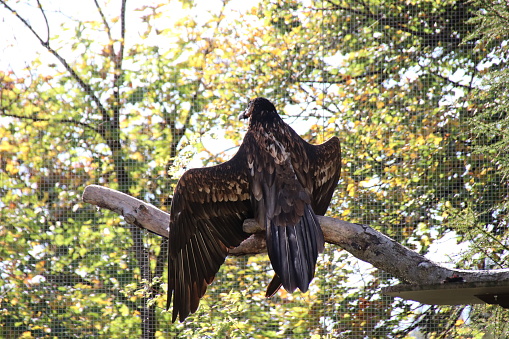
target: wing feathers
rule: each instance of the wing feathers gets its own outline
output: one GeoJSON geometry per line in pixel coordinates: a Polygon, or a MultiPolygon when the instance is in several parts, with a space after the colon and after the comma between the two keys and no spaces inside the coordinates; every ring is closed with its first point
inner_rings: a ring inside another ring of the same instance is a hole
{"type": "Polygon", "coordinates": [[[314,274],[318,253],[323,252],[324,242],[322,231],[316,217],[325,213],[340,176],[340,146],[338,138],[333,138],[323,144],[315,146],[304,141],[279,117],[273,105],[267,99],[259,98],[253,101],[243,116],[250,117],[249,129],[237,154],[229,162],[208,168],[189,170],[182,176],[175,190],[170,215],[170,235],[168,279],[168,305],[173,302],[172,320],[182,320],[197,310],[199,301],[224,261],[229,249],[238,246],[248,235],[242,231],[243,220],[254,216],[258,222],[266,227],[268,253],[276,274],[267,289],[267,297],[272,295],[283,285],[290,293],[298,288],[302,291],[307,291],[314,274]]]}
{"type": "Polygon", "coordinates": [[[318,215],[324,215],[330,203],[335,187],[337,186],[341,171],[341,149],[338,137],[333,137],[326,142],[320,145],[313,145],[306,143],[306,152],[310,160],[310,165],[309,174],[313,179],[310,186],[312,190],[312,203],[313,211],[318,215]]]}
{"type": "Polygon", "coordinates": [[[180,179],[175,190],[170,215],[170,245],[168,251],[169,262],[168,271],[168,291],[167,308],[173,300],[172,322],[178,318],[181,322],[190,314],[197,310],[200,298],[204,295],[207,287],[214,279],[215,275],[224,261],[229,249],[238,246],[248,235],[242,231],[243,220],[253,215],[250,203],[249,187],[244,149],[242,145],[237,154],[229,161],[220,165],[206,168],[188,170],[180,179]]]}

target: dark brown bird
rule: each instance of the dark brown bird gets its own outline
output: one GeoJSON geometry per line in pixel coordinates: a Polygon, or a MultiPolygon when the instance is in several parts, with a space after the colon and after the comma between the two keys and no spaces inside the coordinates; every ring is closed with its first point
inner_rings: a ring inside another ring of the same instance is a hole
{"type": "Polygon", "coordinates": [[[266,295],[271,297],[282,285],[289,293],[298,288],[305,293],[314,275],[317,256],[324,250],[324,239],[316,215],[324,215],[339,179],[341,158],[339,140],[335,136],[322,145],[312,145],[303,140],[296,132],[281,119],[272,103],[264,98],[255,98],[239,118],[249,118],[249,128],[237,153],[232,159],[220,165],[186,171],[180,179],[175,189],[170,214],[170,232],[167,309],[173,299],[172,322],[178,318],[181,322],[198,308],[199,301],[227,256],[228,250],[236,247],[250,235],[241,229],[245,219],[254,217],[260,225],[265,225],[268,253],[275,275],[268,287],[266,295]]]}

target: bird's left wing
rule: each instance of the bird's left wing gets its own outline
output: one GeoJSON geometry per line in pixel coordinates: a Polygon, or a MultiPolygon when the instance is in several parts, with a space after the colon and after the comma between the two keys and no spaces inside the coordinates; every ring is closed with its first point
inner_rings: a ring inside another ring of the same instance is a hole
{"type": "Polygon", "coordinates": [[[199,301],[212,281],[228,253],[228,250],[237,246],[250,235],[243,232],[242,227],[244,219],[253,216],[250,200],[245,151],[242,145],[237,154],[229,161],[216,166],[187,170],[180,179],[174,193],[170,214],[170,232],[168,256],[169,265],[168,270],[168,294],[167,309],[173,298],[173,307],[172,322],[178,317],[181,322],[191,313],[195,312],[198,307],[199,301]]]}
{"type": "Polygon", "coordinates": [[[337,137],[333,137],[323,144],[317,145],[313,145],[305,143],[306,152],[309,160],[309,173],[312,179],[308,183],[307,187],[311,187],[312,205],[313,209],[316,215],[324,215],[329,205],[335,189],[339,181],[341,170],[341,151],[340,142],[337,137]]]}

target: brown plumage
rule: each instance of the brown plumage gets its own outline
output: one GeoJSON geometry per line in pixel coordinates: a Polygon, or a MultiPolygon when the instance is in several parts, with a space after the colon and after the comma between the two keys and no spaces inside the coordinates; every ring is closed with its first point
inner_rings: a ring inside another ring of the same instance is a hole
{"type": "Polygon", "coordinates": [[[255,98],[240,117],[249,119],[249,127],[239,151],[231,160],[216,166],[186,171],[179,181],[174,193],[170,215],[170,244],[168,254],[168,308],[173,299],[173,310],[172,321],[183,320],[198,308],[199,301],[227,256],[228,250],[237,246],[250,235],[241,230],[245,219],[254,217],[260,225],[265,225],[269,257],[276,274],[267,289],[267,297],[272,295],[282,286],[291,293],[297,288],[306,292],[313,277],[318,254],[324,250],[323,234],[316,217],[325,213],[339,179],[341,158],[339,140],[335,137],[320,145],[312,145],[306,142],[279,117],[273,104],[265,98],[255,98]]]}

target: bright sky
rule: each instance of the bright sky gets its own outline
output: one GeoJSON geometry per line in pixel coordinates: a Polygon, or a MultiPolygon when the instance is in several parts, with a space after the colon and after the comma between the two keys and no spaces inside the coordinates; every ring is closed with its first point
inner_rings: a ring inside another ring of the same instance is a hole
{"type": "MultiPolygon", "coordinates": [[[[0,69],[4,70],[8,67],[17,70],[24,68],[35,56],[37,52],[45,52],[45,50],[25,25],[20,22],[13,14],[0,4],[0,32],[2,32],[0,39],[0,69]]],[[[100,21],[100,17],[93,0],[78,1],[58,0],[41,0],[50,28],[50,36],[73,37],[74,31],[70,29],[66,31],[62,30],[60,25],[65,22],[68,29],[75,18],[84,21],[100,21]]],[[[30,0],[21,2],[7,1],[8,5],[14,8],[35,30],[45,41],[48,36],[44,17],[38,7],[36,1],[30,0]]],[[[131,43],[140,41],[139,31],[143,30],[143,25],[139,19],[140,13],[137,9],[161,2],[160,0],[139,1],[127,1],[126,18],[127,31],[126,42],[131,43]]],[[[216,13],[222,8],[222,0],[196,0],[197,7],[192,10],[198,21],[207,17],[209,12],[216,13]]],[[[164,21],[166,28],[170,27],[185,14],[180,1],[169,1],[166,7],[164,21]]],[[[259,0],[232,0],[228,3],[229,15],[234,15],[243,12],[257,4],[259,0]]],[[[109,1],[102,9],[106,17],[116,16],[120,11],[120,0],[109,1]]],[[[55,59],[46,52],[41,54],[42,59],[49,62],[55,62],[55,59]]],[[[119,24],[112,26],[112,33],[113,37],[119,37],[119,24]]]]}
{"type": "MultiPolygon", "coordinates": [[[[0,71],[12,70],[19,75],[26,73],[27,66],[31,65],[33,61],[38,55],[42,62],[36,71],[49,74],[53,73],[56,69],[51,69],[46,65],[53,64],[61,65],[58,60],[45,49],[31,31],[13,14],[2,5],[0,5],[0,49],[0,71]]],[[[68,46],[58,49],[60,39],[66,42],[74,38],[75,32],[72,25],[77,21],[100,21],[101,19],[93,0],[77,1],[55,0],[41,0],[49,25],[49,35],[58,41],[51,41],[51,47],[57,50],[68,60],[72,60],[72,52],[68,46]],[[65,30],[60,26],[65,23],[65,30]]],[[[168,44],[168,40],[158,41],[160,37],[155,34],[144,41],[140,37],[140,33],[146,29],[140,18],[144,13],[136,9],[162,2],[158,0],[151,0],[137,1],[127,1],[126,15],[126,44],[141,43],[147,45],[168,44]]],[[[48,34],[44,16],[34,0],[16,3],[12,1],[8,2],[34,29],[43,40],[47,40],[48,34]]],[[[162,29],[171,27],[181,18],[187,14],[183,8],[181,1],[169,1],[162,10],[163,16],[156,23],[164,26],[155,28],[162,29]]],[[[218,13],[222,8],[222,0],[197,0],[197,7],[191,12],[198,22],[207,20],[211,13],[218,13]]],[[[230,0],[227,7],[228,18],[237,19],[244,12],[257,4],[259,0],[230,0]]],[[[121,1],[115,0],[102,7],[105,17],[111,18],[119,14],[121,1]]],[[[208,138],[207,145],[219,152],[232,147],[233,143],[228,140],[220,140],[208,138]]],[[[112,24],[109,20],[113,38],[120,38],[120,23],[112,24]]],[[[105,32],[98,32],[95,40],[104,42],[105,32]]],[[[200,166],[202,162],[198,159],[189,165],[193,167],[200,166]]],[[[32,65],[29,70],[34,71],[32,65]]],[[[94,36],[89,37],[94,40],[94,36]]]]}

